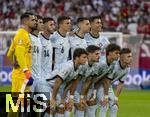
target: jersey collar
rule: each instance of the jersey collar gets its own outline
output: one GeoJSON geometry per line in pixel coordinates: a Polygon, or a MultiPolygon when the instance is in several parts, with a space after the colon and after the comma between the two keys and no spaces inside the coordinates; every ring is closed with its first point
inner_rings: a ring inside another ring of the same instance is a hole
{"type": "Polygon", "coordinates": [[[127,67],[123,67],[121,64],[120,60],[119,59],[119,64],[121,69],[125,69],[127,67]]]}
{"type": "Polygon", "coordinates": [[[41,33],[41,36],[45,38],[43,39],[49,40],[51,39],[47,38],[41,33]]]}
{"type": "Polygon", "coordinates": [[[92,35],[90,31],[89,33],[91,36],[92,37],[96,39],[97,39],[101,36],[100,35],[96,37],[97,36],[92,35]]]}
{"type": "Polygon", "coordinates": [[[84,37],[79,36],[76,32],[75,34],[76,36],[82,39],[84,39],[84,37]]]}
{"type": "Polygon", "coordinates": [[[58,31],[57,31],[59,35],[63,37],[63,38],[67,37],[63,35],[58,31]]]}

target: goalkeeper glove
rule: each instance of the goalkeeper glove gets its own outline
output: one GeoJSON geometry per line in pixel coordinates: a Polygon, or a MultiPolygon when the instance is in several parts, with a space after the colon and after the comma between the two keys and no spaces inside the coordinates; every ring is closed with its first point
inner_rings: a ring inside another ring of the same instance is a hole
{"type": "Polygon", "coordinates": [[[23,73],[25,73],[25,77],[26,77],[23,84],[21,89],[21,93],[23,93],[25,90],[26,86],[31,86],[32,85],[34,80],[33,79],[31,76],[31,72],[28,70],[27,70],[23,73]]]}
{"type": "Polygon", "coordinates": [[[31,76],[31,72],[28,70],[27,70],[24,72],[26,77],[25,83],[29,86],[31,86],[32,85],[34,80],[31,76]]]}

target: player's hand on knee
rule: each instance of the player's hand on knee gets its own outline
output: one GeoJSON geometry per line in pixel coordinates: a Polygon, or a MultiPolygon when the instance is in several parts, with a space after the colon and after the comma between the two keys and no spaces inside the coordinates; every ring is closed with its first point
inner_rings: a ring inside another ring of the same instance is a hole
{"type": "Polygon", "coordinates": [[[115,97],[113,105],[117,105],[118,109],[119,108],[118,99],[119,98],[115,97]]]}
{"type": "Polygon", "coordinates": [[[65,104],[65,108],[67,111],[71,111],[73,109],[74,103],[71,103],[69,102],[65,104]]]}
{"type": "Polygon", "coordinates": [[[61,103],[62,104],[59,104],[56,108],[56,112],[59,113],[64,114],[65,110],[65,105],[61,103]]]}
{"type": "Polygon", "coordinates": [[[70,95],[68,101],[69,103],[74,104],[74,96],[72,95],[70,95]]]}
{"type": "Polygon", "coordinates": [[[52,98],[51,100],[50,98],[50,108],[55,108],[56,106],[56,100],[52,98]]]}
{"type": "Polygon", "coordinates": [[[70,111],[71,111],[74,105],[74,96],[72,95],[70,95],[68,101],[65,105],[66,105],[66,109],[70,111]]]}
{"type": "Polygon", "coordinates": [[[88,106],[96,105],[96,99],[91,99],[86,101],[88,106]]]}
{"type": "Polygon", "coordinates": [[[71,110],[73,109],[74,103],[74,96],[72,95],[70,95],[68,101],[65,105],[66,105],[66,110],[72,111],[71,110]]]}
{"type": "Polygon", "coordinates": [[[50,114],[54,114],[56,110],[55,108],[51,108],[51,107],[52,106],[48,105],[45,110],[45,112],[49,113],[50,114]]]}
{"type": "Polygon", "coordinates": [[[80,103],[86,106],[87,106],[87,105],[86,101],[85,96],[81,95],[80,98],[80,103]]]}
{"type": "Polygon", "coordinates": [[[80,101],[80,105],[83,107],[86,107],[87,105],[86,100],[85,99],[81,99],[80,101]]]}
{"type": "Polygon", "coordinates": [[[100,101],[100,104],[105,107],[106,106],[107,108],[108,104],[108,99],[104,98],[106,99],[100,101]]]}

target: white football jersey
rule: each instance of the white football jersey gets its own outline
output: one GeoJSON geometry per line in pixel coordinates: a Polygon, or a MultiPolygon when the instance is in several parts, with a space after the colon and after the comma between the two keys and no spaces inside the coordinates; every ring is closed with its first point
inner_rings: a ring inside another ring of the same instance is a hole
{"type": "Polygon", "coordinates": [[[82,48],[86,49],[87,48],[87,44],[85,39],[80,37],[75,33],[75,35],[69,37],[69,40],[71,52],[71,57],[73,57],[73,53],[76,48],[82,48]]]}
{"type": "Polygon", "coordinates": [[[39,36],[37,37],[36,35],[30,34],[29,34],[31,41],[32,45],[31,43],[32,47],[32,63],[31,68],[32,76],[34,79],[41,78],[41,59],[42,47],[39,36]]]}
{"type": "Polygon", "coordinates": [[[126,67],[127,68],[122,68],[122,67],[119,60],[116,62],[116,63],[112,73],[107,76],[107,78],[111,79],[112,81],[112,83],[116,81],[117,80],[121,81],[119,82],[124,82],[126,77],[130,70],[130,68],[126,67]]]}
{"type": "Polygon", "coordinates": [[[95,63],[91,65],[90,66],[87,62],[86,64],[81,66],[80,76],[82,77],[81,81],[85,82],[87,78],[91,77],[92,75],[92,77],[96,75],[97,77],[97,70],[99,67],[97,63],[95,63]]]}
{"type": "Polygon", "coordinates": [[[96,45],[100,47],[101,51],[100,60],[105,61],[106,59],[106,48],[110,43],[107,37],[102,36],[96,37],[94,37],[90,34],[92,33],[87,33],[85,36],[85,38],[88,46],[89,45],[96,45]]]}
{"type": "Polygon", "coordinates": [[[81,78],[80,82],[78,83],[77,88],[76,87],[77,92],[81,93],[81,91],[83,88],[83,84],[84,84],[86,80],[90,78],[91,79],[92,78],[96,78],[93,76],[97,76],[97,71],[98,67],[99,67],[97,63],[95,63],[91,65],[90,66],[87,62],[86,64],[81,66],[80,73],[79,74],[81,78]]]}
{"type": "Polygon", "coordinates": [[[112,73],[115,65],[116,61],[115,61],[108,65],[107,61],[98,61],[100,62],[96,64],[98,64],[98,68],[96,72],[95,70],[96,74],[97,72],[97,76],[98,77],[94,78],[94,83],[95,83],[103,78],[105,77],[103,76],[106,76],[111,73],[112,73]]]}
{"type": "Polygon", "coordinates": [[[77,69],[75,69],[74,62],[71,60],[68,61],[61,64],[55,69],[54,68],[54,72],[53,70],[49,78],[47,78],[47,80],[50,85],[54,85],[55,80],[54,82],[56,76],[58,76],[63,80],[60,90],[62,93],[64,89],[66,85],[66,84],[74,79],[76,79],[80,71],[81,67],[80,67],[77,69]]]}
{"type": "Polygon", "coordinates": [[[64,37],[57,31],[55,32],[54,33],[54,34],[50,36],[51,41],[52,43],[54,55],[54,60],[55,58],[54,62],[55,60],[54,68],[58,68],[56,67],[58,66],[62,63],[67,61],[68,60],[70,45],[69,46],[69,41],[68,36],[69,38],[68,34],[64,37]]]}
{"type": "Polygon", "coordinates": [[[46,80],[47,76],[48,78],[52,70],[52,51],[53,53],[52,48],[51,40],[46,38],[41,32],[39,36],[41,41],[42,46],[42,50],[41,63],[41,70],[42,78],[45,78],[46,80]]]}

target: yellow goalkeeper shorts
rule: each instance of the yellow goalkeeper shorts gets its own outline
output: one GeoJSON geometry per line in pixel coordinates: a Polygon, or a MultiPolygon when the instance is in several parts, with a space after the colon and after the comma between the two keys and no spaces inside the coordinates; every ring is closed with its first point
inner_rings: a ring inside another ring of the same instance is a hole
{"type": "MultiPolygon", "coordinates": [[[[20,92],[23,84],[24,83],[24,79],[12,78],[12,92],[20,92]]],[[[25,92],[30,92],[30,86],[27,86],[25,90],[25,92]]]]}

